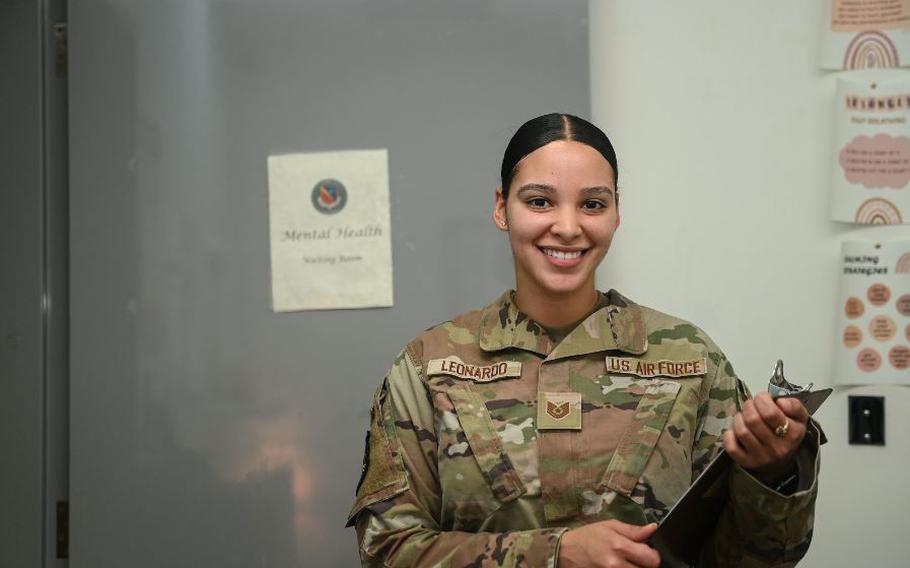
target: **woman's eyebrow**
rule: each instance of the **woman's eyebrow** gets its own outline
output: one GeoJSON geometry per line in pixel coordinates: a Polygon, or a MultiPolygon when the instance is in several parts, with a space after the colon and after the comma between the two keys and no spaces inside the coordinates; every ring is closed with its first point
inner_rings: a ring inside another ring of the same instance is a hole
{"type": "Polygon", "coordinates": [[[607,186],[595,186],[582,189],[581,193],[584,195],[599,195],[606,194],[611,196],[614,195],[614,191],[611,187],[607,186]]]}
{"type": "MultiPolygon", "coordinates": [[[[552,186],[546,184],[534,183],[527,183],[517,190],[517,195],[535,191],[550,194],[555,193],[556,189],[552,186]]],[[[581,194],[586,196],[593,195],[603,195],[605,194],[610,196],[614,195],[614,190],[608,186],[594,186],[581,189],[581,194]]]]}
{"type": "Polygon", "coordinates": [[[550,194],[555,193],[556,189],[552,186],[544,184],[533,183],[529,183],[524,185],[518,189],[517,194],[520,194],[534,191],[538,191],[550,194]]]}

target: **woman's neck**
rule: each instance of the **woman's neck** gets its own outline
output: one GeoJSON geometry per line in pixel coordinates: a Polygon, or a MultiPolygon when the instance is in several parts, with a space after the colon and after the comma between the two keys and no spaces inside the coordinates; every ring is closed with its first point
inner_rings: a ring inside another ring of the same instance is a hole
{"type": "Polygon", "coordinates": [[[557,328],[569,325],[580,320],[585,317],[592,311],[599,301],[599,296],[592,281],[591,285],[580,290],[555,296],[551,294],[544,294],[529,287],[519,285],[516,290],[515,299],[518,308],[535,322],[546,328],[557,328]]]}

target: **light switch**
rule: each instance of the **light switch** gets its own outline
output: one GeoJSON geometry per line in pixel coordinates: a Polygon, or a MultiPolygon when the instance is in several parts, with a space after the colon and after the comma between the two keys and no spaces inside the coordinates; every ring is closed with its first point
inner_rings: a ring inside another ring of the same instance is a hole
{"type": "Polygon", "coordinates": [[[884,396],[848,396],[849,422],[849,444],[875,445],[885,445],[884,430],[884,396]]]}

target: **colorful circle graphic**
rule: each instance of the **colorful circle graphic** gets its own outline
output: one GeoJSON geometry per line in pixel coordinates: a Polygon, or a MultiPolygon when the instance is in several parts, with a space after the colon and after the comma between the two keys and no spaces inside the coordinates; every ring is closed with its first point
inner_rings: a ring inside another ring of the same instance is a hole
{"type": "Polygon", "coordinates": [[[844,329],[843,336],[843,343],[848,348],[853,348],[857,346],[862,342],[863,336],[862,330],[858,327],[851,325],[844,329]]]}
{"type": "Polygon", "coordinates": [[[846,301],[845,310],[846,316],[850,319],[855,319],[863,315],[864,311],[864,304],[859,298],[851,297],[846,301]]]}
{"type": "Polygon", "coordinates": [[[896,299],[896,309],[901,315],[910,317],[910,294],[905,294],[896,299]]]}
{"type": "Polygon", "coordinates": [[[867,293],[867,297],[870,302],[871,303],[876,306],[881,306],[887,303],[891,296],[891,293],[889,288],[883,284],[877,283],[869,287],[867,293]]]}
{"type": "Polygon", "coordinates": [[[894,368],[900,370],[907,369],[910,365],[910,348],[903,346],[894,346],[889,352],[889,361],[894,368]]]}
{"type": "Polygon", "coordinates": [[[873,317],[869,324],[869,329],[870,335],[879,341],[887,341],[891,339],[896,335],[897,327],[893,319],[885,315],[880,315],[873,317]]]}
{"type": "Polygon", "coordinates": [[[314,187],[311,193],[311,200],[315,209],[324,214],[334,214],[340,212],[346,204],[347,200],[347,191],[344,185],[340,181],[333,179],[325,179],[318,182],[314,187]]]}
{"type": "Polygon", "coordinates": [[[878,352],[871,348],[867,348],[860,351],[857,355],[857,365],[860,370],[867,372],[872,372],[877,370],[881,364],[881,357],[878,352]]]}

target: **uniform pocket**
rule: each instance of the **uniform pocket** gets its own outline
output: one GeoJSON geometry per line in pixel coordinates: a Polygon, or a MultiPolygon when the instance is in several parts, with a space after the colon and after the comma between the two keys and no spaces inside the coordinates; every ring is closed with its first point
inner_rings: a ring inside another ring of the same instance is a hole
{"type": "Polygon", "coordinates": [[[454,407],[477,466],[497,501],[504,504],[514,500],[526,492],[526,489],[508,456],[504,451],[501,440],[495,431],[491,416],[482,398],[469,387],[449,389],[448,395],[454,407]]]}
{"type": "Polygon", "coordinates": [[[636,410],[631,422],[622,435],[618,445],[609,463],[601,486],[627,496],[631,494],[643,472],[656,447],[681,388],[679,382],[671,380],[652,380],[637,403],[636,410]]]}

